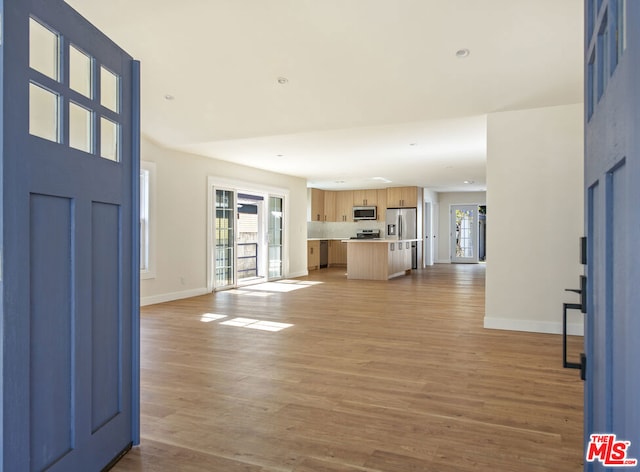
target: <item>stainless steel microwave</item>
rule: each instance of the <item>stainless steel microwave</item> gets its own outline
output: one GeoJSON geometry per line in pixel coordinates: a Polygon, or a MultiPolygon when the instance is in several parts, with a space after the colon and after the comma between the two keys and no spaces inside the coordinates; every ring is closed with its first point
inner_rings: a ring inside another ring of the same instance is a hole
{"type": "Polygon", "coordinates": [[[353,206],[353,220],[377,220],[377,210],[376,206],[353,206]]]}

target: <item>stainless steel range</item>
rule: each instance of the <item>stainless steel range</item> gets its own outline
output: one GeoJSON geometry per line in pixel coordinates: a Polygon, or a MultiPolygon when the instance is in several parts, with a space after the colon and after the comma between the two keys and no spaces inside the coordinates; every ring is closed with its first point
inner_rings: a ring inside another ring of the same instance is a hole
{"type": "Polygon", "coordinates": [[[354,237],[349,238],[351,239],[380,239],[380,230],[374,229],[364,229],[359,231],[358,231],[356,236],[354,237]]]}

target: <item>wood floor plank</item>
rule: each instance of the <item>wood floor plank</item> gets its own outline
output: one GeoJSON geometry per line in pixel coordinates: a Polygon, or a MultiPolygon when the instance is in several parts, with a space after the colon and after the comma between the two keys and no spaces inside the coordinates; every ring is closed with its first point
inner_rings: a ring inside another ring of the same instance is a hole
{"type": "MultiPolygon", "coordinates": [[[[141,401],[142,443],[116,465],[113,471],[183,471],[338,472],[475,471],[479,470],[536,472],[540,471],[575,472],[582,470],[582,384],[576,371],[561,368],[561,341],[560,336],[484,329],[484,265],[439,265],[388,281],[346,280],[343,268],[314,271],[308,277],[197,297],[143,308],[141,324],[141,401]],[[238,317],[293,325],[277,332],[223,324],[238,317]]],[[[581,338],[570,337],[570,352],[581,352],[581,338]]]]}

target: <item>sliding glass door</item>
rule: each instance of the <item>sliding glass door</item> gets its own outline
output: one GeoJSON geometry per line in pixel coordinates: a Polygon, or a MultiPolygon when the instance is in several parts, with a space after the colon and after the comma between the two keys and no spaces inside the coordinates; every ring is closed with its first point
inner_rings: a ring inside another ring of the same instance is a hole
{"type": "Polygon", "coordinates": [[[210,285],[211,290],[217,290],[235,287],[284,277],[284,197],[260,192],[218,187],[212,187],[211,200],[214,204],[213,219],[210,223],[211,232],[210,285]]]}

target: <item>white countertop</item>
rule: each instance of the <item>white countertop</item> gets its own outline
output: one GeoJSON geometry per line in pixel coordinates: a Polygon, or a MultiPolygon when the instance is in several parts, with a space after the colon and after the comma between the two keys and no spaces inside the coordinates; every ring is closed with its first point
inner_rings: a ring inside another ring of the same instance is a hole
{"type": "Polygon", "coordinates": [[[326,237],[324,238],[307,238],[308,241],[312,241],[333,240],[341,241],[349,238],[330,238],[326,237]]]}
{"type": "Polygon", "coordinates": [[[353,243],[351,242],[360,243],[388,243],[409,242],[416,242],[421,240],[419,239],[404,239],[400,240],[396,239],[345,239],[341,242],[346,242],[353,243]]]}
{"type": "Polygon", "coordinates": [[[363,239],[365,238],[360,239],[340,238],[307,238],[308,241],[315,241],[330,240],[346,242],[354,242],[361,243],[365,242],[376,243],[382,243],[405,242],[416,242],[421,240],[419,239],[404,239],[400,240],[396,239],[385,239],[381,238],[375,239],[363,239]]]}

